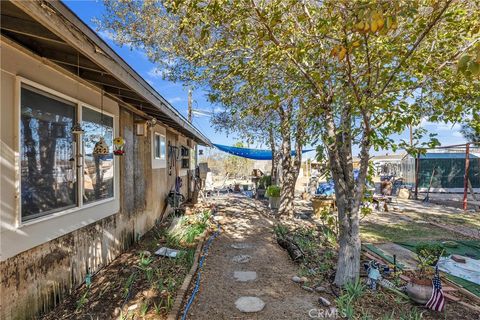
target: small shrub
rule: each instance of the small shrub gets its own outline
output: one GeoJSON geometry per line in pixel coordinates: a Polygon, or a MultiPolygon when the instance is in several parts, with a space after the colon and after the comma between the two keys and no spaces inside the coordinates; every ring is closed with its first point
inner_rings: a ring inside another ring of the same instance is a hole
{"type": "Polygon", "coordinates": [[[76,311],[78,311],[83,308],[83,307],[88,301],[88,295],[89,291],[88,288],[85,292],[76,303],[76,311]]]}
{"type": "Polygon", "coordinates": [[[268,187],[272,184],[271,177],[270,175],[264,175],[259,179],[258,186],[259,189],[264,189],[268,187]]]}
{"type": "Polygon", "coordinates": [[[400,320],[419,320],[423,319],[423,313],[419,312],[417,308],[412,308],[409,312],[403,313],[405,314],[400,315],[400,320]]]}
{"type": "Polygon", "coordinates": [[[422,244],[417,245],[415,249],[417,253],[417,257],[419,261],[416,274],[418,279],[430,279],[433,274],[433,271],[431,267],[436,265],[440,257],[445,251],[443,246],[439,244],[420,243],[422,244]]]}
{"type": "Polygon", "coordinates": [[[282,238],[283,240],[288,233],[289,231],[287,226],[281,224],[277,224],[274,228],[275,236],[276,234],[277,238],[282,238]]]}
{"type": "Polygon", "coordinates": [[[279,186],[275,185],[270,185],[266,190],[265,196],[266,195],[268,197],[280,197],[280,194],[281,190],[279,186]]]}
{"type": "Polygon", "coordinates": [[[442,244],[434,243],[420,243],[415,247],[415,251],[419,257],[426,258],[433,260],[431,265],[435,265],[438,260],[445,252],[445,248],[442,244]]]}
{"type": "Polygon", "coordinates": [[[351,283],[346,283],[345,286],[346,294],[354,300],[356,300],[362,296],[365,290],[365,286],[359,280],[356,281],[351,283]]]}
{"type": "Polygon", "coordinates": [[[348,319],[352,319],[354,316],[355,312],[353,304],[354,300],[347,294],[345,294],[336,299],[337,307],[339,310],[341,317],[343,317],[348,319]]]}
{"type": "Polygon", "coordinates": [[[143,253],[141,253],[140,258],[139,264],[140,268],[144,269],[148,267],[153,261],[153,258],[145,256],[143,253]]]}
{"type": "Polygon", "coordinates": [[[149,306],[148,302],[145,302],[141,304],[140,309],[140,315],[141,317],[145,317],[148,311],[149,307],[149,306]]]}
{"type": "Polygon", "coordinates": [[[176,247],[180,246],[184,244],[190,245],[194,243],[198,236],[202,234],[209,226],[209,220],[211,216],[211,212],[208,210],[189,216],[183,216],[179,218],[177,222],[172,229],[168,231],[167,238],[167,246],[176,247]]]}
{"type": "Polygon", "coordinates": [[[123,289],[124,289],[123,297],[125,300],[128,296],[130,292],[130,289],[134,282],[135,282],[136,274],[137,273],[132,273],[127,279],[124,285],[123,289]]]}

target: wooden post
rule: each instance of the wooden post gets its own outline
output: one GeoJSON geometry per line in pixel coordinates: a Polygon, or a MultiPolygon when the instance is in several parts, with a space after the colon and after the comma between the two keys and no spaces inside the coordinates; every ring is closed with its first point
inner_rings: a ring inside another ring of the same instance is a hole
{"type": "Polygon", "coordinates": [[[464,184],[464,188],[463,205],[463,209],[466,210],[467,210],[468,205],[467,201],[468,195],[468,191],[469,171],[469,166],[470,162],[469,160],[470,144],[468,143],[466,144],[465,159],[465,167],[464,184]]]}

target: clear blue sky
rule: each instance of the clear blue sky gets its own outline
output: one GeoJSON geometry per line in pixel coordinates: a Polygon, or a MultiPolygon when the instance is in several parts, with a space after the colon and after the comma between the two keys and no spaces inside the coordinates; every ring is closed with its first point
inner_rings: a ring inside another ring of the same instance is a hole
{"type": "MultiPolygon", "coordinates": [[[[157,71],[156,66],[149,61],[144,53],[132,49],[127,46],[120,47],[113,42],[109,34],[105,32],[99,32],[100,36],[132,67],[181,113],[186,116],[187,114],[187,89],[180,83],[175,83],[163,80],[161,74],[157,71]]],[[[94,22],[94,18],[100,18],[104,11],[103,2],[98,0],[68,0],[63,2],[71,9],[87,24],[93,29],[97,31],[97,27],[94,22]]],[[[430,132],[438,133],[438,138],[443,145],[457,144],[465,142],[459,130],[461,125],[431,123],[423,121],[422,126],[430,132]]],[[[193,120],[194,125],[199,129],[214,143],[230,145],[239,140],[234,136],[227,137],[224,133],[216,133],[210,123],[209,117],[200,117],[196,116],[193,120]]],[[[198,90],[193,93],[194,104],[194,108],[211,111],[215,110],[215,106],[211,105],[207,100],[204,92],[198,90]]],[[[400,135],[395,135],[393,139],[398,140],[403,139],[408,140],[408,130],[400,135]]],[[[380,154],[386,152],[381,150],[380,154]]],[[[314,153],[309,153],[310,157],[314,153]]]]}

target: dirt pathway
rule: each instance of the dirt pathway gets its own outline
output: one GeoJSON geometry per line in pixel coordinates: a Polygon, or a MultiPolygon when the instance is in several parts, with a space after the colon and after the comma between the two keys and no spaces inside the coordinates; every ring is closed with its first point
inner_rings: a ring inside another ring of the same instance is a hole
{"type": "Polygon", "coordinates": [[[276,244],[272,230],[274,220],[259,212],[262,210],[267,211],[263,204],[239,195],[229,195],[217,199],[219,221],[222,226],[221,234],[214,241],[211,247],[203,269],[200,290],[188,314],[188,319],[206,319],[210,320],[233,319],[309,319],[309,310],[319,308],[318,300],[318,294],[307,292],[291,280],[292,276],[296,275],[297,268],[284,251],[276,244]],[[240,311],[237,307],[240,297],[251,297],[260,299],[247,300],[246,307],[254,307],[257,302],[266,304],[262,310],[257,312],[247,313],[240,311]]]}

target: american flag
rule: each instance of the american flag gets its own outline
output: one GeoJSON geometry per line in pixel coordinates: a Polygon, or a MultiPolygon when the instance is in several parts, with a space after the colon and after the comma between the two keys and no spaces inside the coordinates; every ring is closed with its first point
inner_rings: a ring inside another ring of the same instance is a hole
{"type": "Polygon", "coordinates": [[[427,307],[435,311],[443,311],[445,304],[445,298],[442,289],[442,287],[438,271],[438,268],[436,268],[436,271],[432,281],[433,286],[433,290],[432,295],[429,301],[427,302],[426,307],[427,307]]]}

